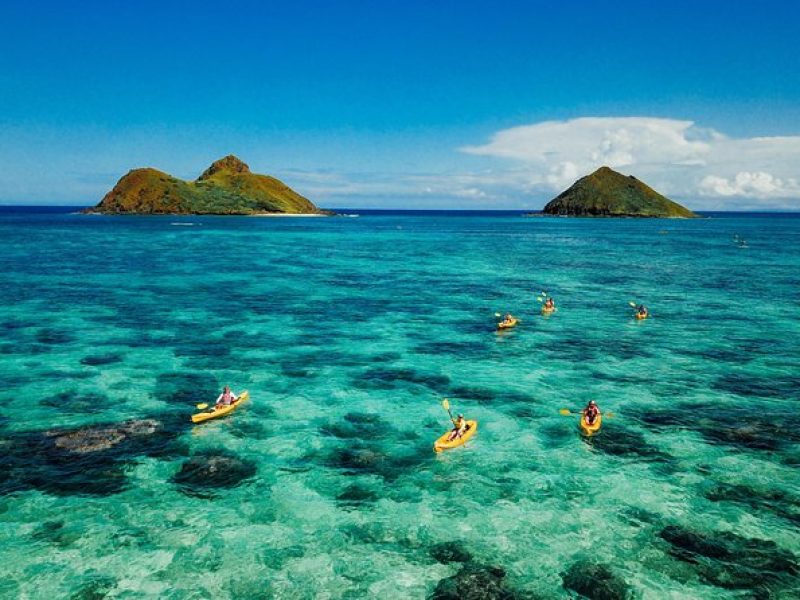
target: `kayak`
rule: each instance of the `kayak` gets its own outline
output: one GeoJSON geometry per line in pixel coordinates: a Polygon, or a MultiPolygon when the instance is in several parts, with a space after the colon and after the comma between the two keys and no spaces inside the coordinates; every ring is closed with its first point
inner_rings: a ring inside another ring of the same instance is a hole
{"type": "Polygon", "coordinates": [[[498,323],[497,328],[500,329],[506,329],[514,327],[518,324],[518,319],[514,318],[513,318],[509,321],[505,321],[498,323]]]}
{"type": "Polygon", "coordinates": [[[462,436],[448,442],[448,438],[451,434],[452,430],[445,433],[434,442],[434,451],[439,452],[446,450],[455,448],[464,444],[477,432],[478,422],[474,420],[467,420],[467,428],[462,436]]]}
{"type": "Polygon", "coordinates": [[[234,411],[237,407],[248,399],[249,399],[249,391],[244,391],[238,396],[237,400],[230,405],[222,408],[205,411],[192,415],[191,419],[193,423],[200,423],[205,421],[222,417],[234,411]]]}
{"type": "Polygon", "coordinates": [[[582,431],[586,436],[590,436],[598,432],[601,426],[602,419],[602,415],[599,413],[592,426],[587,423],[584,415],[581,415],[580,422],[580,427],[582,431]]]}
{"type": "Polygon", "coordinates": [[[649,316],[649,312],[648,314],[644,314],[636,313],[635,318],[639,320],[641,320],[645,319],[649,316]]]}
{"type": "Polygon", "coordinates": [[[541,310],[542,313],[545,314],[549,314],[555,311],[556,310],[555,307],[551,308],[548,308],[543,306],[541,310]]]}

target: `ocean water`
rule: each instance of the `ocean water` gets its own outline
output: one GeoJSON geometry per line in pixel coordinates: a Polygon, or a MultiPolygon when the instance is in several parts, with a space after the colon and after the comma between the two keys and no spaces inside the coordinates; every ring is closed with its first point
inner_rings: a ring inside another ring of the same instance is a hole
{"type": "Polygon", "coordinates": [[[718,214],[700,220],[530,219],[511,213],[362,213],[358,218],[106,217],[7,208],[0,210],[0,383],[0,598],[566,598],[579,592],[599,598],[799,598],[800,592],[800,218],[796,215],[718,214]],[[226,419],[191,425],[196,402],[211,402],[224,384],[250,391],[250,400],[226,419]],[[455,410],[479,421],[478,434],[462,448],[435,455],[431,443],[448,428],[444,397],[455,410]],[[578,409],[593,398],[609,413],[598,436],[582,438],[575,418],[558,414],[561,408],[578,409]],[[498,334],[494,313],[510,311],[522,320],[516,329],[498,334]],[[549,318],[540,315],[537,293],[552,294],[559,310],[549,318]],[[629,301],[647,303],[653,317],[633,320],[629,301]]]}

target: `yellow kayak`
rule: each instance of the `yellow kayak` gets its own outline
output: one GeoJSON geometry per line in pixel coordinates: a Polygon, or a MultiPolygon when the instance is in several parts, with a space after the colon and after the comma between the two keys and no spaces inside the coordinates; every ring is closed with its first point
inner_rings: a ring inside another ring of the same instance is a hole
{"type": "Polygon", "coordinates": [[[249,398],[249,391],[246,390],[239,395],[235,402],[228,406],[217,409],[212,409],[192,415],[191,419],[193,423],[200,423],[205,421],[222,417],[234,411],[238,406],[249,398]]]}
{"type": "Polygon", "coordinates": [[[518,319],[514,318],[511,319],[511,320],[498,323],[497,328],[503,330],[501,329],[506,329],[514,327],[518,324],[518,319]]]}
{"type": "Polygon", "coordinates": [[[602,419],[602,415],[598,413],[597,417],[592,425],[588,424],[584,415],[581,415],[580,422],[580,427],[582,431],[586,436],[590,436],[598,432],[601,426],[602,419]]]}
{"type": "Polygon", "coordinates": [[[439,452],[460,446],[467,442],[477,432],[478,422],[474,420],[467,420],[467,428],[463,435],[453,440],[448,440],[452,430],[447,432],[437,439],[434,445],[434,451],[439,452]]]}
{"type": "Polygon", "coordinates": [[[641,320],[646,319],[649,315],[649,313],[647,314],[636,313],[635,318],[639,320],[641,320]]]}
{"type": "Polygon", "coordinates": [[[556,309],[555,307],[549,308],[543,306],[541,310],[542,313],[545,314],[549,314],[553,313],[556,309]]]}

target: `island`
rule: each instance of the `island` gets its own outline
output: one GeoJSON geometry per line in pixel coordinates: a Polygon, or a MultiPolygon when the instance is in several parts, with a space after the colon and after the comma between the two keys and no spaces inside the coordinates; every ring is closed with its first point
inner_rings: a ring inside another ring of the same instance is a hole
{"type": "Polygon", "coordinates": [[[185,181],[153,168],[141,168],[132,170],[122,177],[97,205],[83,211],[89,214],[179,215],[183,214],[206,215],[319,215],[333,214],[319,209],[309,200],[302,196],[274,177],[252,173],[247,165],[235,156],[230,155],[216,161],[194,181],[185,181]]]}
{"type": "Polygon", "coordinates": [[[613,170],[607,166],[603,166],[594,172],[576,181],[573,185],[546,204],[543,210],[544,215],[591,217],[642,217],[693,218],[698,216],[690,210],[660,194],[633,176],[626,176],[613,170]]]}

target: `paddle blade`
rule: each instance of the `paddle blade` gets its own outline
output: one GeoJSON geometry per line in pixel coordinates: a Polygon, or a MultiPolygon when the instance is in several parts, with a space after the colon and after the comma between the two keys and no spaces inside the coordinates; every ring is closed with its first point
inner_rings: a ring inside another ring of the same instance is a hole
{"type": "Polygon", "coordinates": [[[632,308],[636,308],[637,305],[634,302],[630,301],[629,300],[629,304],[632,308]]]}
{"type": "Polygon", "coordinates": [[[603,413],[603,415],[604,418],[611,418],[615,417],[615,414],[611,412],[607,412],[603,413]]]}
{"type": "Polygon", "coordinates": [[[196,407],[197,409],[202,410],[206,409],[208,406],[208,404],[206,403],[199,403],[201,404],[197,404],[196,407]]]}
{"type": "Polygon", "coordinates": [[[570,410],[566,408],[563,408],[559,410],[559,412],[561,415],[568,416],[572,414],[570,410]]]}
{"type": "Polygon", "coordinates": [[[442,405],[445,410],[449,411],[450,407],[448,399],[445,398],[442,402],[442,405]]]}
{"type": "Polygon", "coordinates": [[[537,299],[540,303],[543,302],[543,297],[537,297],[537,299]]]}
{"type": "Polygon", "coordinates": [[[495,315],[493,316],[497,317],[501,317],[501,314],[497,312],[493,314],[495,315]]]}

